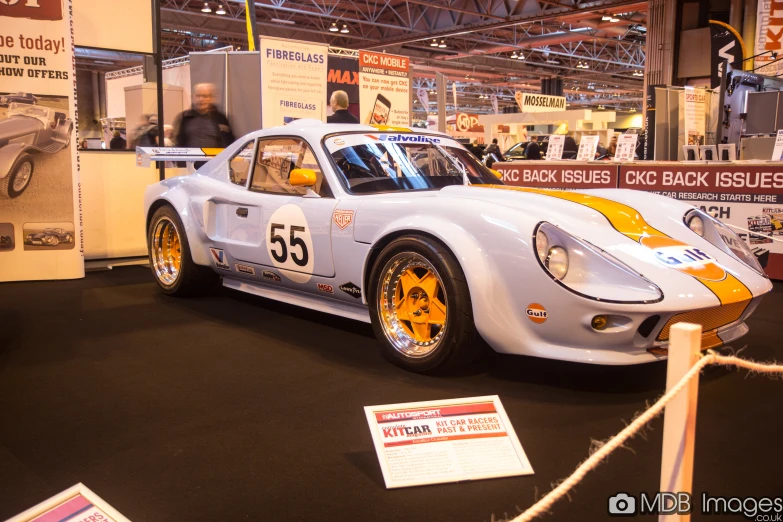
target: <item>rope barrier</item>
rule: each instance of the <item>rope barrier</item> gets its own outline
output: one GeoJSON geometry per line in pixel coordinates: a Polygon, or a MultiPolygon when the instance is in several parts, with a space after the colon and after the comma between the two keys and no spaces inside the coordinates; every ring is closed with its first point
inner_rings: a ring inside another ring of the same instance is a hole
{"type": "Polygon", "coordinates": [[[783,364],[763,364],[733,356],[724,356],[710,351],[697,362],[670,391],[665,394],[653,405],[635,419],[624,429],[602,446],[580,465],[576,469],[572,474],[532,506],[510,522],[528,522],[548,512],[553,504],[565,496],[591,471],[595,468],[614,451],[638,433],[648,423],[663,412],[666,405],[706,366],[713,364],[747,369],[754,372],[771,375],[776,374],[783,375],[783,364]]]}

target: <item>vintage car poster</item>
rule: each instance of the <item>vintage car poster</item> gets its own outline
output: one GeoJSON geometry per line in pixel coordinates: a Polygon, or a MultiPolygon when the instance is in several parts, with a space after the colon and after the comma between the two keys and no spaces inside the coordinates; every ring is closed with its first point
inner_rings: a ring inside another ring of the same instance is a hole
{"type": "Polygon", "coordinates": [[[267,128],[284,125],[298,119],[309,118],[326,121],[328,54],[328,45],[262,36],[260,41],[262,121],[262,128],[267,128]]]}
{"type": "Polygon", "coordinates": [[[410,125],[410,58],[402,56],[364,51],[359,52],[359,92],[361,123],[376,125],[405,126],[410,125]]]}
{"type": "Polygon", "coordinates": [[[79,278],[84,276],[83,250],[80,217],[79,179],[76,152],[75,80],[71,21],[72,11],[71,0],[21,0],[0,3],[0,26],[15,29],[0,35],[0,195],[0,281],[79,278]]]}
{"type": "Polygon", "coordinates": [[[364,407],[387,489],[393,488],[533,474],[533,470],[497,395],[480,397],[364,407]]]}

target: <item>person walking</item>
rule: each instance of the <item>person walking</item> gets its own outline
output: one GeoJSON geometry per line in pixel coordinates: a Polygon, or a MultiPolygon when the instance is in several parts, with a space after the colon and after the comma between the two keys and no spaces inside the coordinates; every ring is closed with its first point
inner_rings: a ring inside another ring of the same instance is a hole
{"type": "Polygon", "coordinates": [[[201,83],[193,87],[193,103],[191,108],[179,114],[174,120],[174,139],[176,147],[201,148],[226,148],[235,140],[227,117],[215,107],[216,93],[215,84],[201,83]]]}
{"type": "Polygon", "coordinates": [[[333,113],[332,115],[327,117],[327,123],[341,123],[358,124],[360,120],[348,111],[349,101],[347,93],[341,90],[338,90],[333,92],[330,98],[330,103],[333,113]]]}
{"type": "Polygon", "coordinates": [[[527,160],[541,160],[541,150],[539,145],[537,142],[539,138],[535,135],[530,136],[530,141],[526,147],[525,152],[525,156],[527,160]]]}

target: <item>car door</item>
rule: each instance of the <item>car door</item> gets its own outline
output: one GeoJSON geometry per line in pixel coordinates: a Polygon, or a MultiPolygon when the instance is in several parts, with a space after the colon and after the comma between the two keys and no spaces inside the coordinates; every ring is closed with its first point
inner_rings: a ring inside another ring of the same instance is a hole
{"type": "MultiPolygon", "coordinates": [[[[330,233],[332,216],[336,203],[314,155],[306,141],[295,137],[260,138],[256,145],[255,156],[250,183],[243,195],[229,205],[227,216],[228,229],[225,247],[232,258],[239,262],[275,268],[280,275],[296,283],[307,283],[313,276],[334,277],[334,269],[330,233]],[[290,173],[294,168],[306,168],[316,171],[317,185],[311,189],[292,186],[288,181],[290,173]]],[[[309,285],[305,289],[312,290],[316,285],[309,285]]]]}

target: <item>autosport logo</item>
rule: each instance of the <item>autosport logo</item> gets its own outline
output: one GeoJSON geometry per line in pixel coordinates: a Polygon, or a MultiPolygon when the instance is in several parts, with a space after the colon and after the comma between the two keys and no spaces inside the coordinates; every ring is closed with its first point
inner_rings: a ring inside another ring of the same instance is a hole
{"type": "Polygon", "coordinates": [[[383,141],[396,142],[419,143],[440,143],[441,140],[438,138],[428,136],[411,134],[409,135],[401,134],[393,135],[385,134],[380,136],[380,140],[383,141]]]}
{"type": "Polygon", "coordinates": [[[653,250],[658,261],[669,267],[696,278],[712,281],[721,281],[726,278],[726,272],[710,255],[698,248],[680,242],[671,238],[656,236],[643,236],[639,242],[644,246],[653,250]]]}

